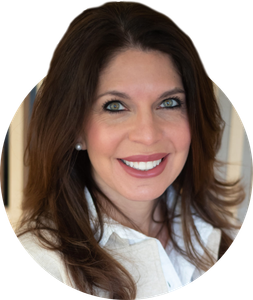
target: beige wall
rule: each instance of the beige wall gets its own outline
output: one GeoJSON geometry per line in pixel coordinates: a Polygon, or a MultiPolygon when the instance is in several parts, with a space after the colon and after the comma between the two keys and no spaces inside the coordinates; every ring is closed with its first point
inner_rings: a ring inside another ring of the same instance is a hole
{"type": "Polygon", "coordinates": [[[15,227],[15,223],[18,219],[20,215],[21,211],[21,204],[23,188],[23,163],[24,141],[23,137],[24,127],[24,101],[18,109],[11,123],[9,131],[9,202],[8,206],[6,209],[9,219],[13,227],[15,227]]]}

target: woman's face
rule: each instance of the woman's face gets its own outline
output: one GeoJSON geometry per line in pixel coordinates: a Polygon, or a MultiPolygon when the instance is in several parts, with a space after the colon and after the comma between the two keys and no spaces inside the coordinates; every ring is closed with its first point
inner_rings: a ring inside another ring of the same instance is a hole
{"type": "Polygon", "coordinates": [[[148,201],[153,200],[160,196],[177,177],[181,171],[187,159],[191,138],[185,99],[185,94],[182,82],[169,56],[157,51],[144,52],[140,50],[128,50],[117,55],[100,75],[96,97],[89,120],[85,128],[83,138],[83,148],[87,149],[92,166],[92,170],[94,179],[103,192],[111,199],[141,201],[148,201]]]}

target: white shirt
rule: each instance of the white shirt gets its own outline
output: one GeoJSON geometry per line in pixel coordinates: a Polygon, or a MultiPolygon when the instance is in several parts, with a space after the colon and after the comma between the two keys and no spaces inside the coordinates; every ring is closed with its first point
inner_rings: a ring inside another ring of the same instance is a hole
{"type": "MultiPolygon", "coordinates": [[[[123,239],[128,240],[129,244],[132,245],[143,242],[143,241],[152,239],[156,241],[158,247],[160,262],[163,272],[164,277],[168,285],[168,293],[187,284],[193,280],[193,275],[196,270],[196,267],[185,259],[182,255],[175,250],[169,242],[165,249],[164,249],[160,241],[157,239],[149,237],[135,230],[122,225],[108,217],[105,217],[104,222],[104,233],[99,243],[100,247],[104,247],[113,233],[117,233],[118,236],[123,239]]],[[[213,253],[217,255],[220,241],[220,231],[213,228],[214,227],[201,219],[193,215],[194,223],[199,233],[201,239],[206,247],[211,233],[215,233],[215,239],[216,241],[212,248],[213,253]]],[[[185,249],[184,244],[180,218],[177,218],[173,225],[176,236],[176,240],[181,249],[185,249]]],[[[89,191],[85,188],[85,195],[88,203],[91,219],[96,219],[97,215],[95,207],[89,191]]],[[[204,253],[204,251],[193,236],[192,239],[193,245],[201,257],[204,253]]],[[[170,189],[168,193],[167,204],[169,206],[172,199],[172,190],[170,189]]],[[[91,220],[91,227],[93,225],[91,220]]]]}
{"type": "MultiPolygon", "coordinates": [[[[147,236],[141,233],[120,224],[108,217],[104,217],[104,233],[99,243],[102,248],[109,252],[131,275],[136,284],[137,294],[136,299],[152,297],[175,290],[191,282],[203,273],[195,268],[196,267],[175,250],[170,241],[164,250],[159,240],[147,236]]],[[[34,234],[29,233],[20,236],[19,240],[28,252],[34,259],[41,266],[49,273],[62,282],[70,286],[75,287],[72,277],[65,265],[63,255],[57,251],[53,251],[43,248],[34,234]]],[[[194,222],[199,233],[201,239],[215,259],[217,259],[221,235],[221,231],[212,227],[212,226],[196,216],[193,216],[194,222]]],[[[182,249],[184,249],[180,217],[173,220],[173,229],[176,235],[177,242],[182,249]]],[[[90,194],[86,188],[85,193],[90,214],[91,228],[94,219],[96,221],[97,215],[93,201],[90,194]]],[[[204,252],[192,235],[192,242],[200,257],[204,252]]],[[[109,297],[108,292],[97,288],[96,295],[105,298],[109,297]]],[[[171,188],[168,192],[167,204],[169,208],[174,197],[171,194],[171,188]]],[[[50,233],[44,232],[49,239],[53,238],[50,233]]],[[[179,213],[181,209],[177,206],[179,213]]]]}

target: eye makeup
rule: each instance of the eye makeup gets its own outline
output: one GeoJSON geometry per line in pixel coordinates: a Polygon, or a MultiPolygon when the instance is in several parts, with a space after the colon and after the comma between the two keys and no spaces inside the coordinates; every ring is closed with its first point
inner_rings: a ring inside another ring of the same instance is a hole
{"type": "MultiPolygon", "coordinates": [[[[107,112],[112,113],[117,113],[122,112],[127,110],[124,104],[120,101],[116,99],[112,99],[112,100],[107,101],[102,105],[102,109],[107,112]]],[[[181,107],[184,103],[179,97],[175,96],[174,97],[170,97],[162,101],[159,105],[157,109],[164,109],[168,110],[181,108],[181,107]]]]}

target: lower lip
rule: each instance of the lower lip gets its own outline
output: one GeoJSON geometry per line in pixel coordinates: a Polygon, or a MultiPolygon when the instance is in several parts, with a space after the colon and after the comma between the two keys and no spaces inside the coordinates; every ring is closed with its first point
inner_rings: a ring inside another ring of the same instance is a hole
{"type": "Polygon", "coordinates": [[[143,171],[135,169],[125,164],[119,159],[118,160],[123,169],[130,175],[137,178],[148,178],[155,177],[161,174],[165,168],[168,160],[168,155],[165,156],[159,165],[152,169],[147,171],[143,171]]]}

